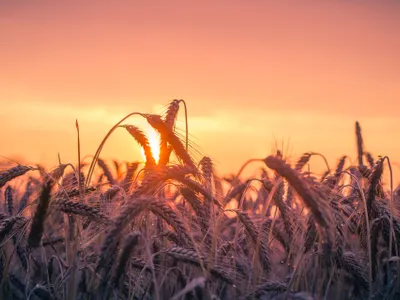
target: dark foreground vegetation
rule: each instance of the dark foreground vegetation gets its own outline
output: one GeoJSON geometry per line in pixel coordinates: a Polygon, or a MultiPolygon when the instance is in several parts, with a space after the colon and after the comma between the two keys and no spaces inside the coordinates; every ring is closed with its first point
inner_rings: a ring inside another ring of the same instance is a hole
{"type": "Polygon", "coordinates": [[[322,175],[312,174],[307,166],[317,153],[307,153],[292,163],[279,151],[259,161],[259,176],[245,180],[238,174],[225,178],[217,177],[210,158],[204,157],[196,161],[190,154],[190,143],[175,132],[175,121],[182,101],[174,100],[169,106],[164,116],[141,114],[161,135],[159,162],[154,159],[146,136],[139,128],[129,125],[125,119],[109,132],[90,164],[82,161],[79,165],[61,164],[55,169],[47,171],[39,166],[9,166],[0,172],[1,203],[0,224],[0,299],[281,299],[400,299],[400,248],[399,189],[382,182],[382,173],[391,171],[388,157],[374,157],[364,149],[360,125],[356,123],[357,160],[353,166],[345,155],[339,159],[336,166],[322,175]],[[106,139],[115,129],[127,131],[145,151],[146,163],[107,161],[100,159],[100,153],[106,139]]]}

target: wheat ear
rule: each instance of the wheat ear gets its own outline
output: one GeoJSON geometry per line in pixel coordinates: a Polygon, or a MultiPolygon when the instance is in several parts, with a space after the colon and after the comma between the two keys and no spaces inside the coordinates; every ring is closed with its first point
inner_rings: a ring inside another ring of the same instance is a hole
{"type": "Polygon", "coordinates": [[[276,171],[278,174],[286,179],[299,195],[312,213],[315,219],[319,225],[325,228],[329,228],[329,220],[326,216],[325,212],[321,208],[321,204],[317,200],[315,196],[312,192],[307,186],[306,181],[301,178],[298,173],[294,170],[284,161],[280,159],[273,156],[268,156],[265,160],[266,165],[270,168],[276,171]]]}
{"type": "Polygon", "coordinates": [[[168,127],[159,115],[146,115],[146,118],[149,124],[159,132],[162,138],[166,140],[172,147],[174,151],[180,160],[186,165],[194,170],[198,170],[197,169],[192,159],[180,140],[174,133],[172,129],[168,128],[168,127]]]}
{"type": "MultiPolygon", "coordinates": [[[[169,130],[174,131],[175,124],[176,120],[179,110],[179,105],[180,101],[175,99],[169,104],[167,111],[167,112],[164,118],[164,121],[166,125],[169,130]]],[[[159,165],[161,166],[165,166],[169,161],[170,156],[171,152],[169,147],[168,146],[168,141],[165,136],[161,135],[160,142],[160,156],[159,165]]]]}
{"type": "Polygon", "coordinates": [[[28,246],[31,248],[35,248],[39,246],[44,229],[44,223],[47,216],[47,212],[49,205],[50,201],[51,191],[54,185],[53,180],[48,179],[44,184],[41,191],[35,213],[33,217],[32,223],[30,228],[30,232],[28,238],[28,246]]]}
{"type": "Polygon", "coordinates": [[[120,280],[124,273],[131,253],[135,247],[138,243],[140,235],[140,233],[138,232],[132,232],[134,233],[130,233],[126,239],[125,243],[123,247],[122,252],[120,256],[119,262],[116,270],[116,274],[114,280],[114,286],[117,286],[120,280]]]}
{"type": "Polygon", "coordinates": [[[20,165],[18,165],[14,167],[0,173],[0,188],[4,186],[8,182],[13,179],[20,176],[24,175],[27,172],[31,170],[33,170],[33,168],[26,166],[20,165]]]}
{"type": "Polygon", "coordinates": [[[98,164],[101,169],[103,170],[103,174],[104,174],[108,181],[111,185],[115,184],[115,181],[112,174],[110,169],[108,165],[103,159],[99,158],[98,160],[98,164]]]}
{"type": "Polygon", "coordinates": [[[129,125],[123,125],[120,127],[124,127],[129,133],[138,143],[143,149],[146,159],[146,166],[153,166],[156,164],[150,145],[149,141],[146,135],[140,129],[135,126],[129,125]]]}

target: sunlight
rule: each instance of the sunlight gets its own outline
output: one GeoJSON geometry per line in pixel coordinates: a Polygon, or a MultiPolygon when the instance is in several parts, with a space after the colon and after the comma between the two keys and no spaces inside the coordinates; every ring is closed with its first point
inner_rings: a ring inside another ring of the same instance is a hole
{"type": "MultiPolygon", "coordinates": [[[[151,127],[147,127],[149,128],[145,128],[144,131],[148,139],[151,149],[153,156],[156,162],[158,163],[160,155],[160,136],[158,132],[154,129],[151,127]]],[[[140,151],[142,156],[145,161],[146,159],[146,157],[143,148],[141,148],[140,151]]]]}

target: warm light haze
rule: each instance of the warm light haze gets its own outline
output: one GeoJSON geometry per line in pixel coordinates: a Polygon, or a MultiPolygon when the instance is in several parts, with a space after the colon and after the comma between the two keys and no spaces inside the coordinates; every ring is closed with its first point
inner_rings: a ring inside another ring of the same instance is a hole
{"type": "MultiPolygon", "coordinates": [[[[190,141],[197,151],[196,158],[206,155],[211,157],[220,173],[236,172],[247,159],[266,156],[283,143],[288,156],[297,157],[308,150],[323,153],[333,165],[342,154],[356,155],[354,124],[357,119],[362,126],[366,149],[376,155],[388,155],[393,162],[400,161],[400,143],[397,137],[400,130],[400,37],[400,1],[343,1],[157,1],[15,1],[1,0],[0,5],[0,47],[1,155],[17,160],[56,166],[59,152],[63,162],[77,162],[75,119],[80,124],[82,156],[93,155],[105,134],[119,120],[132,111],[163,113],[172,99],[184,99],[188,107],[190,141]]],[[[143,160],[139,147],[123,129],[117,130],[105,146],[102,157],[133,161],[143,160]]],[[[126,122],[143,127],[145,122],[139,117],[133,117],[126,122]]],[[[184,135],[184,115],[181,109],[177,126],[184,135]]],[[[320,162],[316,157],[313,161],[317,169],[320,162]]]]}
{"type": "Polygon", "coordinates": [[[400,0],[96,0],[0,0],[0,299],[187,300],[400,300],[400,0]]]}

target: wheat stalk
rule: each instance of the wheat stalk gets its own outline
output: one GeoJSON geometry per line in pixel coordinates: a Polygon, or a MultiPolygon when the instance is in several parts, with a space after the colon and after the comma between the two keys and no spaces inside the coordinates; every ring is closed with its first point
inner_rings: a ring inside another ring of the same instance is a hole
{"type": "Polygon", "coordinates": [[[236,211],[240,221],[242,222],[246,229],[249,234],[254,246],[255,250],[258,255],[260,262],[263,267],[263,270],[267,273],[270,271],[271,267],[269,256],[267,242],[266,244],[265,239],[260,239],[260,235],[258,230],[253,222],[246,212],[236,211]]]}
{"type": "Polygon", "coordinates": [[[104,174],[108,181],[111,185],[115,184],[115,181],[112,174],[110,169],[106,162],[103,159],[99,158],[98,160],[98,164],[101,169],[103,170],[103,174],[104,174]]]}
{"type": "Polygon", "coordinates": [[[18,165],[14,167],[2,172],[0,172],[0,188],[1,188],[10,181],[15,178],[23,175],[27,172],[31,170],[33,170],[33,168],[26,166],[20,165],[18,165]]]}
{"type": "MultiPolygon", "coordinates": [[[[166,114],[164,118],[164,121],[166,126],[169,130],[174,131],[175,124],[179,109],[179,105],[180,101],[176,99],[174,99],[169,105],[166,114]]],[[[160,158],[159,165],[161,166],[165,166],[169,161],[170,154],[172,149],[168,147],[168,141],[165,136],[161,135],[160,144],[160,158]]]]}
{"type": "Polygon", "coordinates": [[[121,125],[121,127],[125,128],[129,133],[139,144],[142,147],[145,154],[146,160],[146,166],[154,166],[156,163],[151,149],[150,144],[147,137],[140,129],[135,126],[129,125],[121,125]]]}
{"type": "Polygon", "coordinates": [[[62,198],[63,199],[58,199],[53,205],[55,208],[65,213],[70,214],[74,214],[82,216],[87,217],[92,220],[94,220],[101,223],[107,224],[111,224],[111,223],[107,216],[103,215],[99,210],[93,207],[91,207],[83,203],[78,202],[74,202],[68,199],[62,198]]]}
{"type": "Polygon", "coordinates": [[[50,203],[51,191],[53,187],[54,183],[52,180],[47,180],[43,185],[38,201],[35,214],[34,214],[28,238],[28,244],[29,248],[35,248],[39,246],[44,229],[44,223],[47,216],[47,211],[50,203]]]}
{"type": "Polygon", "coordinates": [[[4,193],[5,203],[6,205],[5,210],[8,214],[10,216],[14,215],[13,214],[14,209],[13,200],[13,191],[11,187],[12,186],[7,186],[7,187],[4,193]]]}
{"type": "Polygon", "coordinates": [[[189,231],[185,223],[183,222],[181,217],[169,206],[165,200],[159,198],[157,201],[153,201],[149,206],[150,211],[164,219],[167,223],[171,225],[183,240],[184,244],[191,244],[191,238],[189,234],[189,231]]]}
{"type": "Polygon", "coordinates": [[[159,115],[146,115],[146,118],[149,124],[160,133],[161,137],[169,143],[172,147],[178,158],[182,160],[183,163],[193,170],[197,170],[197,169],[192,159],[177,136],[176,136],[171,128],[169,128],[159,115]]]}
{"type": "Polygon", "coordinates": [[[138,232],[132,232],[134,233],[130,233],[126,239],[125,243],[122,250],[116,271],[115,277],[113,281],[114,282],[114,286],[117,286],[121,278],[125,271],[130,255],[134,248],[138,243],[140,235],[140,233],[138,232]]]}
{"type": "MultiPolygon", "coordinates": [[[[180,247],[173,247],[164,251],[167,255],[171,256],[180,261],[192,264],[196,266],[201,266],[202,264],[206,266],[204,257],[198,255],[195,251],[188,249],[180,247]]],[[[219,265],[215,265],[210,268],[210,273],[216,277],[221,279],[229,284],[233,284],[233,280],[219,265]]]]}
{"type": "Polygon", "coordinates": [[[358,164],[359,166],[363,166],[363,156],[364,152],[363,147],[363,140],[361,132],[361,127],[358,121],[357,121],[355,125],[356,127],[356,134],[357,144],[358,160],[358,164]]]}
{"type": "Polygon", "coordinates": [[[286,163],[282,160],[273,156],[268,156],[265,160],[266,165],[270,168],[276,171],[278,174],[286,179],[296,191],[310,210],[318,224],[324,228],[329,229],[329,218],[326,213],[321,207],[322,203],[318,201],[312,191],[307,187],[307,183],[300,177],[298,173],[294,170],[286,163]]]}

